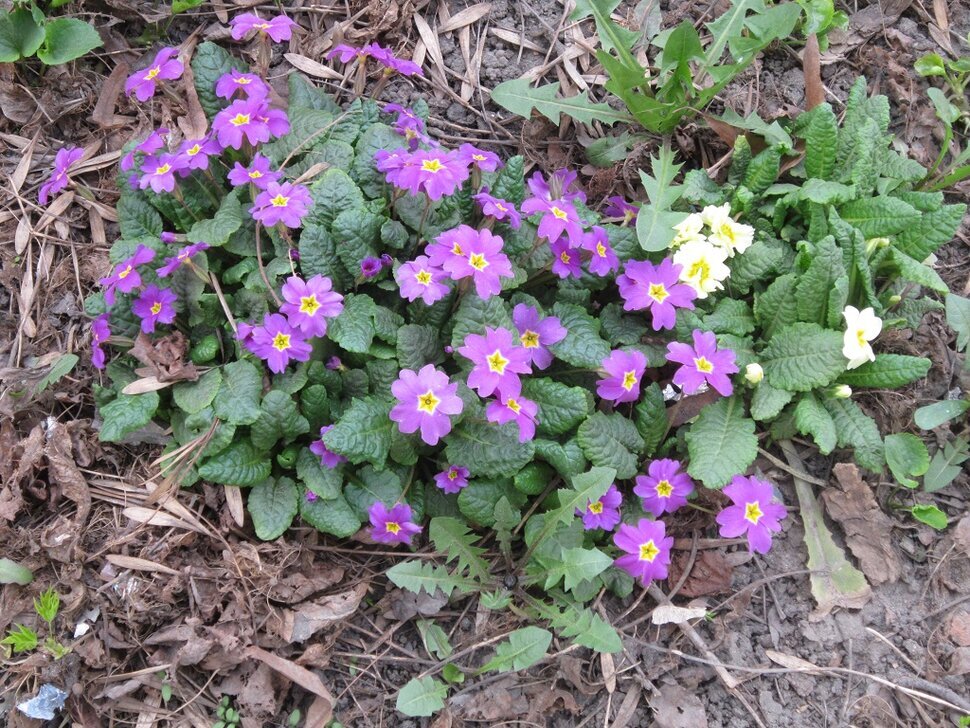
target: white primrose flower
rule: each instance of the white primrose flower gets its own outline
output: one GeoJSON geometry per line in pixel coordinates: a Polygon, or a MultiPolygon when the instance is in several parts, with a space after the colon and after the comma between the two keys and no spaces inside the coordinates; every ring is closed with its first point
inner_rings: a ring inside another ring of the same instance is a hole
{"type": "Polygon", "coordinates": [[[724,263],[728,255],[726,250],[707,241],[694,241],[683,244],[675,253],[672,258],[673,262],[681,266],[680,280],[694,289],[699,299],[707,298],[709,293],[723,288],[722,281],[730,276],[730,271],[724,263]]]}
{"type": "Polygon", "coordinates": [[[731,258],[737,253],[742,253],[754,243],[754,227],[737,222],[726,216],[714,225],[708,240],[725,249],[731,258]]]}
{"type": "Polygon", "coordinates": [[[874,314],[874,310],[870,307],[860,311],[852,306],[846,306],[842,314],[846,322],[846,328],[842,353],[848,360],[847,369],[857,368],[867,361],[875,361],[875,355],[870,343],[878,336],[882,328],[882,320],[874,314]]]}
{"type": "Polygon", "coordinates": [[[726,219],[730,219],[730,203],[725,203],[720,206],[707,205],[703,208],[700,214],[701,219],[703,224],[713,231],[726,219]]]}
{"type": "Polygon", "coordinates": [[[834,398],[841,399],[846,399],[851,398],[853,391],[849,385],[841,384],[843,385],[837,385],[832,388],[831,393],[834,398]]]}
{"type": "Polygon", "coordinates": [[[704,241],[705,237],[701,232],[704,224],[700,213],[691,213],[681,222],[673,226],[676,234],[670,244],[669,248],[675,248],[689,242],[697,242],[704,241]]]}
{"type": "Polygon", "coordinates": [[[762,367],[758,362],[748,363],[745,369],[745,374],[744,376],[748,383],[754,386],[758,385],[764,378],[764,372],[762,367]]]}

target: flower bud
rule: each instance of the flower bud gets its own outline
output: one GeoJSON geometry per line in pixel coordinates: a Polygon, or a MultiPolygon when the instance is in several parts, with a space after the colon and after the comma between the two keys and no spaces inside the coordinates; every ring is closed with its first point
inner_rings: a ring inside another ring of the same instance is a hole
{"type": "Polygon", "coordinates": [[[831,393],[834,398],[841,399],[849,399],[852,395],[852,388],[848,385],[843,384],[834,386],[831,390],[831,393]]]}
{"type": "Polygon", "coordinates": [[[763,380],[764,376],[763,369],[760,364],[756,363],[749,363],[745,369],[745,378],[750,385],[756,386],[763,380]]]}
{"type": "Polygon", "coordinates": [[[888,301],[889,305],[895,305],[899,303],[902,299],[902,297],[901,296],[897,294],[890,297],[888,301]]]}
{"type": "Polygon", "coordinates": [[[867,255],[871,255],[874,251],[890,246],[890,239],[886,237],[877,237],[866,240],[866,251],[867,255]]]}

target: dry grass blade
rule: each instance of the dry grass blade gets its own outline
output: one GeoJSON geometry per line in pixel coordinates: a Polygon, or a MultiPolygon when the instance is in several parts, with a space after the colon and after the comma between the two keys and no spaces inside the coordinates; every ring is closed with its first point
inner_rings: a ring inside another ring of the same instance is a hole
{"type": "Polygon", "coordinates": [[[305,56],[294,53],[285,53],[283,58],[295,68],[311,76],[328,80],[343,80],[344,75],[331,68],[309,58],[305,56]]]}
{"type": "Polygon", "coordinates": [[[208,535],[207,531],[203,528],[164,512],[149,508],[137,506],[131,506],[123,510],[123,515],[131,520],[148,525],[172,528],[179,528],[208,535]]]}
{"type": "Polygon", "coordinates": [[[448,86],[445,76],[445,66],[441,49],[437,39],[437,35],[431,28],[422,16],[415,14],[413,17],[414,23],[432,61],[431,73],[437,77],[437,81],[446,87],[448,86]]]}
{"type": "Polygon", "coordinates": [[[32,139],[22,154],[23,154],[18,164],[10,178],[11,187],[15,193],[19,193],[28,173],[31,163],[34,149],[39,133],[39,131],[32,139]]]}
{"type": "Polygon", "coordinates": [[[488,30],[501,40],[528,50],[540,53],[545,53],[547,49],[529,40],[520,32],[498,27],[492,27],[488,30]]]}
{"type": "Polygon", "coordinates": [[[107,561],[120,568],[137,571],[154,572],[160,573],[172,576],[177,576],[179,572],[169,567],[159,563],[142,558],[126,556],[118,554],[109,554],[104,557],[107,561]]]}
{"type": "Polygon", "coordinates": [[[238,486],[224,485],[224,490],[227,506],[230,514],[236,524],[240,527],[244,526],[245,518],[244,506],[241,489],[238,486]]]}
{"type": "Polygon", "coordinates": [[[442,34],[453,31],[472,24],[476,22],[490,13],[492,7],[490,3],[480,3],[466,8],[454,15],[442,24],[438,29],[438,33],[442,34]]]}
{"type": "Polygon", "coordinates": [[[159,381],[157,377],[153,376],[149,376],[134,381],[124,387],[121,393],[127,395],[135,395],[160,390],[172,386],[177,381],[159,381]]]}

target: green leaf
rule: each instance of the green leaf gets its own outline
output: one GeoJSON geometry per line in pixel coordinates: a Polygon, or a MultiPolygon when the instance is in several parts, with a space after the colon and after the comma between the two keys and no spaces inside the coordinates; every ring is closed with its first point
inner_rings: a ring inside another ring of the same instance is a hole
{"type": "Polygon", "coordinates": [[[199,475],[204,479],[216,483],[241,486],[252,486],[268,478],[271,471],[271,460],[264,451],[257,450],[250,441],[238,440],[218,454],[204,461],[198,468],[199,475]]]}
{"type": "Polygon", "coordinates": [[[893,246],[920,262],[953,238],[966,212],[967,206],[962,204],[945,205],[938,210],[923,214],[917,224],[911,225],[903,229],[893,239],[893,246]]]}
{"type": "MultiPolygon", "coordinates": [[[[370,509],[375,502],[390,504],[394,503],[401,499],[403,492],[403,485],[400,477],[394,470],[388,469],[378,471],[368,464],[357,473],[358,477],[351,477],[344,489],[344,495],[347,501],[361,520],[367,520],[370,509]]],[[[419,521],[422,513],[415,511],[415,519],[419,521]]]]}
{"type": "Polygon", "coordinates": [[[17,584],[24,587],[33,581],[33,574],[31,570],[14,561],[7,558],[0,558],[0,584],[17,584]]]}
{"type": "Polygon", "coordinates": [[[446,660],[453,652],[453,648],[449,641],[447,634],[439,625],[429,620],[422,619],[416,621],[416,625],[428,654],[441,660],[446,660]]]}
{"type": "Polygon", "coordinates": [[[587,462],[579,445],[575,439],[570,439],[562,443],[540,439],[534,441],[537,455],[553,466],[560,475],[567,477],[580,473],[585,469],[587,462]]]}
{"type": "Polygon", "coordinates": [[[787,273],[776,278],[764,292],[755,296],[754,314],[762,330],[765,339],[770,339],[780,330],[797,321],[798,300],[796,296],[797,278],[793,273],[787,273]]]}
{"type": "Polygon", "coordinates": [[[234,68],[238,71],[242,72],[247,70],[241,62],[233,58],[224,48],[210,41],[205,41],[196,48],[191,64],[196,89],[201,106],[210,119],[229,104],[228,100],[220,98],[215,95],[215,84],[220,77],[228,73],[234,68]]]}
{"type": "Polygon", "coordinates": [[[937,530],[944,530],[948,524],[948,520],[946,514],[934,505],[916,505],[909,510],[915,519],[937,530]]]}
{"type": "Polygon", "coordinates": [[[429,676],[411,679],[399,692],[396,703],[396,709],[403,714],[410,717],[419,717],[430,716],[444,708],[444,701],[447,695],[447,688],[445,684],[429,676]]]}
{"type": "Polygon", "coordinates": [[[505,672],[525,669],[532,666],[544,657],[551,643],[553,635],[547,630],[534,626],[530,626],[510,632],[507,641],[498,644],[496,648],[496,655],[478,670],[479,674],[490,671],[505,672]]]}
{"type": "Polygon", "coordinates": [[[936,271],[910,257],[904,253],[891,247],[887,262],[899,270],[898,276],[903,280],[916,283],[926,288],[945,294],[949,291],[948,287],[936,271]]]}
{"type": "Polygon", "coordinates": [[[158,393],[154,391],[136,395],[120,395],[110,403],[100,408],[100,415],[103,420],[99,434],[99,440],[109,442],[120,442],[129,434],[147,425],[151,420],[159,405],[160,399],[158,393]]]}
{"type": "Polygon", "coordinates": [[[216,416],[223,421],[238,425],[248,425],[253,423],[260,417],[260,397],[262,390],[262,375],[258,368],[248,361],[241,360],[227,364],[223,369],[223,379],[221,387],[215,397],[212,405],[216,416]]]}
{"type": "Polygon", "coordinates": [[[755,325],[750,307],[745,301],[732,298],[722,298],[717,304],[712,312],[704,317],[705,328],[718,334],[733,334],[739,336],[744,336],[754,331],[755,325]]]}
{"type": "Polygon", "coordinates": [[[191,242],[205,242],[214,247],[225,245],[236,231],[242,226],[244,219],[243,207],[239,198],[241,192],[233,191],[223,197],[222,202],[214,217],[202,220],[194,224],[187,234],[187,239],[191,242]]]}
{"type": "Polygon", "coordinates": [[[401,367],[417,371],[427,363],[439,363],[441,356],[442,350],[437,331],[434,327],[412,324],[408,324],[400,328],[397,333],[397,358],[401,367]]]}
{"type": "Polygon", "coordinates": [[[652,383],[644,388],[640,399],[634,407],[634,422],[637,429],[644,442],[643,455],[652,456],[668,431],[669,425],[666,406],[661,389],[656,383],[652,383]]]}
{"type": "Polygon", "coordinates": [[[58,18],[46,23],[44,30],[45,36],[43,45],[37,50],[37,57],[44,63],[48,65],[56,65],[72,61],[101,46],[103,41],[96,29],[90,24],[75,18],[58,18]]]}
{"type": "Polygon", "coordinates": [[[483,300],[474,294],[470,293],[462,297],[461,302],[453,317],[454,326],[451,339],[451,346],[456,349],[462,346],[468,334],[483,334],[486,327],[503,328],[514,330],[514,325],[506,303],[498,296],[492,296],[487,300],[483,300]]]}
{"type": "Polygon", "coordinates": [[[850,399],[824,398],[822,403],[832,417],[836,425],[839,447],[854,447],[856,461],[863,467],[873,472],[880,473],[885,462],[883,442],[876,423],[872,418],[864,414],[855,402],[850,399]]]}
{"type": "Polygon", "coordinates": [[[824,103],[801,115],[796,119],[794,131],[796,135],[805,140],[805,170],[808,177],[829,180],[834,170],[838,137],[838,126],[836,117],[829,103],[824,103]]]}
{"type": "Polygon", "coordinates": [[[347,538],[356,533],[361,526],[361,522],[342,495],[332,499],[326,500],[320,498],[311,501],[304,498],[300,498],[300,515],[303,520],[321,532],[341,538],[347,538]]]}
{"type": "Polygon", "coordinates": [[[361,191],[347,173],[337,168],[330,168],[324,172],[310,188],[313,201],[313,205],[309,214],[306,219],[307,223],[318,223],[330,226],[340,213],[348,210],[364,208],[364,199],[361,191]]]}
{"type": "Polygon", "coordinates": [[[76,354],[64,353],[51,365],[50,371],[38,382],[34,393],[39,393],[45,391],[50,385],[55,383],[71,372],[80,359],[76,354]]]}
{"type": "Polygon", "coordinates": [[[938,402],[918,408],[914,414],[914,423],[923,430],[931,430],[945,423],[958,417],[970,409],[970,400],[962,399],[960,400],[947,400],[938,402]]]}
{"type": "Polygon", "coordinates": [[[948,486],[962,471],[961,465],[970,458],[970,448],[966,438],[957,438],[937,450],[934,454],[924,478],[924,490],[930,493],[940,490],[948,486]]]}
{"type": "Polygon", "coordinates": [[[310,426],[308,420],[300,414],[298,407],[291,395],[279,390],[272,390],[264,396],[261,406],[259,418],[252,424],[251,437],[254,445],[261,450],[269,450],[280,440],[287,444],[298,436],[310,432],[310,426]]]}
{"type": "MultiPolygon", "coordinates": [[[[556,493],[559,505],[545,514],[545,523],[544,530],[550,530],[558,523],[568,523],[574,519],[576,510],[585,510],[587,503],[601,498],[615,481],[618,476],[616,469],[605,467],[592,467],[589,471],[574,476],[571,481],[572,489],[559,489],[556,493]]],[[[542,533],[533,543],[533,547],[548,534],[542,533]]]]}
{"type": "Polygon", "coordinates": [[[157,238],[163,230],[163,221],[157,210],[149,204],[142,194],[129,190],[123,190],[116,207],[122,238],[128,240],[132,240],[146,237],[157,238]]]}
{"type": "Polygon", "coordinates": [[[195,414],[210,406],[221,386],[223,379],[221,368],[214,368],[203,374],[196,382],[181,382],[175,385],[172,390],[174,403],[182,410],[189,414],[195,414]]]}
{"type": "Polygon", "coordinates": [[[827,455],[836,447],[837,441],[836,427],[832,417],[812,393],[808,392],[802,395],[794,410],[794,415],[796,427],[802,434],[811,435],[818,446],[821,453],[827,455]]]}
{"type": "Polygon", "coordinates": [[[645,251],[656,252],[666,249],[675,235],[674,226],[685,219],[686,213],[669,211],[671,207],[683,194],[683,186],[673,184],[676,177],[683,165],[675,163],[675,155],[669,147],[664,146],[659,149],[657,158],[651,158],[651,176],[641,169],[640,178],[651,204],[643,206],[637,218],[636,231],[640,245],[645,251]]]}
{"type": "Polygon", "coordinates": [[[888,434],[884,440],[886,462],[893,475],[900,484],[909,488],[916,488],[920,484],[911,478],[924,475],[929,468],[930,460],[926,447],[922,441],[914,435],[909,433],[888,434]]]}
{"type": "Polygon", "coordinates": [[[523,395],[537,403],[539,407],[537,429],[540,435],[560,435],[569,431],[586,418],[592,407],[592,401],[583,387],[570,387],[549,378],[528,377],[523,380],[523,395]]]}
{"type": "Polygon", "coordinates": [[[586,92],[566,98],[558,97],[560,83],[556,82],[533,88],[530,79],[524,77],[506,81],[495,87],[491,93],[491,101],[526,119],[530,119],[533,108],[556,124],[560,124],[560,115],[565,114],[582,123],[590,124],[595,121],[610,125],[618,121],[625,122],[631,121],[629,115],[622,113],[603,103],[594,103],[589,100],[586,92]]]}
{"type": "Polygon", "coordinates": [[[564,588],[568,591],[572,591],[582,582],[591,580],[612,565],[614,560],[598,549],[594,548],[588,549],[579,547],[564,550],[562,554],[562,564],[561,569],[553,570],[546,582],[545,587],[548,590],[558,582],[560,578],[564,578],[564,588]]]}
{"type": "Polygon", "coordinates": [[[616,469],[619,479],[631,479],[637,472],[638,454],[643,450],[644,442],[634,423],[617,413],[608,415],[600,412],[595,412],[580,425],[577,435],[577,440],[585,455],[594,466],[616,469]]]}
{"type": "Polygon", "coordinates": [[[840,217],[846,222],[858,228],[866,239],[876,237],[893,235],[919,222],[921,215],[914,207],[897,198],[882,196],[883,197],[864,198],[842,205],[839,210],[840,217]]]}
{"type": "Polygon", "coordinates": [[[794,393],[790,391],[773,387],[763,380],[755,389],[751,399],[750,415],[755,421],[770,421],[779,415],[782,410],[794,397],[794,393]]]}
{"type": "Polygon", "coordinates": [[[457,561],[456,574],[466,573],[471,577],[483,583],[488,582],[490,578],[488,562],[481,556],[486,552],[484,548],[477,547],[473,544],[478,539],[462,521],[451,517],[438,517],[432,519],[429,526],[429,534],[436,550],[446,553],[446,563],[457,561]]]}
{"type": "Polygon", "coordinates": [[[815,245],[811,262],[806,270],[798,279],[796,289],[797,311],[800,320],[825,325],[829,317],[827,306],[830,292],[838,279],[846,275],[842,252],[832,236],[826,236],[815,245]]]}
{"type": "Polygon", "coordinates": [[[533,459],[535,449],[532,442],[519,443],[518,428],[512,423],[500,425],[478,421],[465,420],[447,437],[445,451],[447,460],[452,463],[460,463],[467,467],[473,477],[481,476],[490,477],[511,477],[533,459]]]}
{"type": "Polygon", "coordinates": [[[391,582],[400,588],[419,594],[423,591],[430,595],[434,595],[437,590],[441,590],[446,597],[450,597],[451,593],[456,590],[462,593],[468,593],[476,590],[480,586],[471,578],[451,574],[446,567],[437,565],[427,561],[419,560],[412,560],[399,563],[387,570],[386,575],[391,582]]]}
{"type": "Polygon", "coordinates": [[[8,645],[13,653],[17,653],[31,651],[37,648],[39,642],[38,635],[35,631],[21,624],[17,624],[8,629],[7,636],[2,640],[0,640],[0,645],[8,645]]]}
{"type": "Polygon", "coordinates": [[[376,257],[382,252],[378,248],[381,227],[387,218],[366,208],[351,208],[338,214],[331,225],[331,232],[341,241],[336,251],[351,278],[360,275],[362,262],[365,258],[376,257]]]}
{"type": "Polygon", "coordinates": [[[173,15],[181,13],[200,6],[205,0],[172,0],[171,8],[173,15]]]}
{"type": "Polygon", "coordinates": [[[457,501],[459,510],[463,516],[470,521],[481,526],[492,527],[496,526],[496,509],[501,501],[511,502],[513,498],[517,504],[521,504],[525,500],[521,493],[517,492],[508,479],[495,479],[477,478],[459,493],[457,501]]]}
{"type": "Polygon", "coordinates": [[[43,27],[34,20],[30,11],[25,8],[18,8],[8,12],[0,12],[0,63],[14,62],[33,55],[44,41],[45,36],[43,27]]]}
{"type": "Polygon", "coordinates": [[[758,445],[754,421],[744,416],[743,400],[738,396],[723,398],[704,408],[685,436],[690,457],[688,471],[691,476],[702,481],[707,488],[720,488],[727,484],[733,476],[745,472],[757,456],[758,445]]]}
{"type": "Polygon", "coordinates": [[[319,274],[329,277],[333,280],[335,289],[345,290],[350,281],[346,271],[337,254],[337,241],[326,226],[320,223],[306,223],[301,233],[299,241],[300,263],[301,272],[308,276],[319,274]]]}
{"type": "Polygon", "coordinates": [[[603,50],[608,53],[615,53],[625,65],[630,66],[638,65],[631,54],[631,49],[639,41],[638,34],[620,26],[612,21],[611,14],[620,5],[620,0],[577,0],[574,11],[570,14],[570,21],[576,21],[592,16],[594,20],[603,50]]]}
{"type": "Polygon", "coordinates": [[[575,367],[598,369],[611,352],[609,345],[599,336],[600,322],[589,314],[584,307],[573,304],[556,302],[553,307],[553,314],[559,318],[562,325],[568,332],[564,339],[550,347],[553,354],[558,358],[575,367]]]}
{"type": "Polygon", "coordinates": [[[808,391],[831,383],[845,370],[846,360],[842,353],[843,337],[840,332],[824,329],[815,323],[796,323],[786,327],[775,334],[762,353],[761,363],[768,383],[777,388],[798,391],[808,391]]]}
{"type": "Polygon", "coordinates": [[[290,526],[299,509],[299,492],[293,480],[285,478],[270,478],[254,486],[249,493],[247,504],[253,523],[256,536],[265,541],[271,541],[282,535],[290,526]]]}
{"type": "Polygon", "coordinates": [[[552,625],[559,631],[561,636],[570,639],[576,644],[592,649],[600,653],[617,653],[622,651],[623,645],[618,633],[612,626],[597,614],[589,609],[570,608],[565,611],[562,616],[553,618],[552,625]]]}
{"type": "Polygon", "coordinates": [[[391,445],[391,431],[397,426],[389,419],[390,403],[374,396],[361,399],[355,399],[331,430],[322,437],[326,445],[332,451],[347,457],[350,462],[356,464],[368,462],[379,468],[383,468],[391,445]]]}
{"type": "Polygon", "coordinates": [[[957,351],[967,351],[970,346],[970,299],[951,293],[946,296],[945,302],[947,324],[957,333],[956,346],[957,351]]]}
{"type": "Polygon", "coordinates": [[[931,366],[931,360],[926,358],[892,354],[877,354],[874,361],[866,362],[854,369],[848,370],[839,376],[837,382],[855,387],[868,387],[884,389],[895,389],[925,377],[931,366]]]}

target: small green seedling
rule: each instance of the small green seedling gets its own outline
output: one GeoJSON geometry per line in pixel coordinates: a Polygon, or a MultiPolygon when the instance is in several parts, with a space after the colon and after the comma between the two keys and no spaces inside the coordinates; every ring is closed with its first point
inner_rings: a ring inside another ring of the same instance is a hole
{"type": "MultiPolygon", "coordinates": [[[[74,60],[102,45],[101,37],[92,25],[75,18],[48,18],[35,2],[15,1],[11,11],[0,13],[0,62],[13,62],[34,56],[46,65],[58,65],[74,60]]],[[[50,4],[54,9],[65,2],[57,0],[50,4]]]]}

